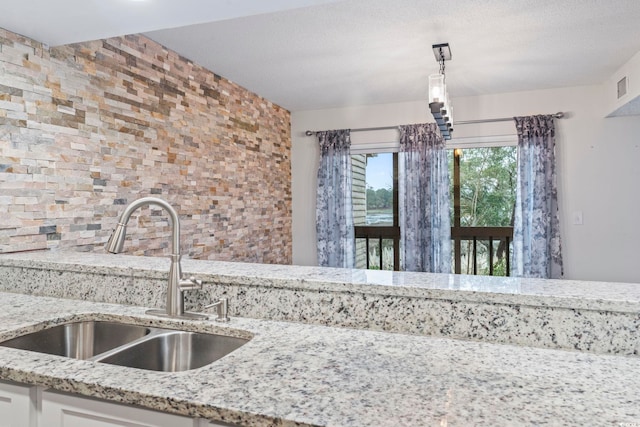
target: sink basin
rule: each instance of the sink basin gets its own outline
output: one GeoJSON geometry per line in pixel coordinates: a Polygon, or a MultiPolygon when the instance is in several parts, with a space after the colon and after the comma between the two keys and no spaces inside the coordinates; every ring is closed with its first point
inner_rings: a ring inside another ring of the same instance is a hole
{"type": "Polygon", "coordinates": [[[0,343],[1,346],[81,359],[88,359],[117,347],[124,345],[149,334],[150,329],[142,326],[100,321],[85,321],[61,325],[8,340],[0,343]]]}
{"type": "Polygon", "coordinates": [[[211,363],[230,353],[246,343],[248,339],[219,335],[181,331],[112,322],[94,321],[85,321],[61,325],[0,342],[0,346],[81,359],[134,368],[168,372],[175,372],[196,369],[211,363]]]}
{"type": "Polygon", "coordinates": [[[106,357],[97,359],[101,362],[116,365],[166,372],[174,372],[200,368],[217,360],[235,350],[247,342],[247,339],[218,335],[177,331],[160,332],[159,334],[142,340],[138,343],[116,352],[106,357]]]}

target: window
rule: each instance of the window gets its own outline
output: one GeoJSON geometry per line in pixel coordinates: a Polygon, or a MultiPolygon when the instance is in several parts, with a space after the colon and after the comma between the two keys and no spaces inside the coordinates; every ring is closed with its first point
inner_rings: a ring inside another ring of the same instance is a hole
{"type": "Polygon", "coordinates": [[[375,154],[352,154],[352,192],[356,245],[356,268],[399,270],[399,244],[400,234],[398,223],[397,158],[397,153],[379,153],[375,154]]]}
{"type": "Polygon", "coordinates": [[[450,150],[449,157],[451,184],[451,200],[453,262],[452,271],[458,274],[509,275],[510,267],[509,263],[511,244],[513,233],[513,218],[515,202],[516,180],[516,146],[511,146],[501,147],[471,148],[450,150]]]}
{"type": "MultiPolygon", "coordinates": [[[[509,275],[509,262],[513,232],[513,211],[515,203],[516,168],[516,146],[500,146],[496,147],[451,149],[449,153],[451,206],[452,271],[458,274],[509,275]]],[[[380,153],[360,153],[352,155],[352,192],[356,245],[356,268],[400,270],[400,230],[398,222],[398,153],[380,153]]]]}

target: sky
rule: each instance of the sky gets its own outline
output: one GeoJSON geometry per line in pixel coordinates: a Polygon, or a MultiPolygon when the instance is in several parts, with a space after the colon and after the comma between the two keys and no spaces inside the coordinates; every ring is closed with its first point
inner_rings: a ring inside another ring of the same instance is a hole
{"type": "Polygon", "coordinates": [[[375,189],[392,187],[392,181],[393,171],[392,160],[393,156],[392,153],[379,153],[376,157],[368,157],[366,171],[367,186],[370,186],[375,189]]]}

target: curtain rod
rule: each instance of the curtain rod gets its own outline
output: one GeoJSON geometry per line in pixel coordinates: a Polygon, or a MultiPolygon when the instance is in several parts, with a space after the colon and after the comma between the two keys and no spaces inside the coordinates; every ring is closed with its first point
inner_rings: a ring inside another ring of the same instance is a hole
{"type": "MultiPolygon", "coordinates": [[[[496,122],[513,121],[513,116],[508,118],[483,119],[477,120],[460,121],[456,121],[452,124],[455,126],[460,125],[472,124],[487,123],[496,122]]],[[[385,126],[381,127],[376,127],[362,128],[350,129],[351,132],[372,131],[386,130],[393,129],[397,129],[399,126],[385,126]]],[[[551,115],[554,118],[559,119],[564,117],[564,112],[559,112],[551,115]]],[[[304,135],[310,136],[315,134],[320,131],[313,131],[307,130],[304,135]]]]}

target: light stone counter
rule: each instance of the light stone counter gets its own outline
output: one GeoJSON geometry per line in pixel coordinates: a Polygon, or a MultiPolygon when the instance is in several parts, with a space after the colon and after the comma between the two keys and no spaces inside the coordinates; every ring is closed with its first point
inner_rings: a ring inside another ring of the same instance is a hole
{"type": "Polygon", "coordinates": [[[120,367],[0,347],[0,378],[175,413],[250,426],[367,426],[494,426],[552,425],[557,426],[619,426],[640,424],[640,358],[534,348],[282,322],[236,318],[224,326],[210,321],[178,322],[146,316],[143,308],[0,292],[0,340],[63,322],[88,319],[123,319],[129,322],[254,337],[246,345],[209,366],[180,373],[164,373],[120,367]]]}
{"type": "MultiPolygon", "coordinates": [[[[198,309],[222,297],[229,297],[231,314],[235,316],[273,320],[281,320],[373,330],[455,338],[549,348],[573,349],[595,353],[640,355],[640,284],[506,278],[492,277],[341,269],[191,260],[183,260],[183,271],[205,281],[204,290],[187,292],[187,308],[198,309]]],[[[0,291],[142,306],[163,307],[169,259],[165,258],[89,253],[44,251],[0,255],[0,291]]]]}
{"type": "MultiPolygon", "coordinates": [[[[462,301],[545,306],[557,308],[586,309],[640,313],[640,284],[565,280],[560,280],[402,272],[350,269],[195,260],[182,259],[184,274],[202,277],[213,283],[262,286],[320,291],[339,291],[360,292],[375,295],[421,297],[462,301]]],[[[166,278],[169,265],[169,258],[71,252],[40,251],[14,254],[0,254],[0,266],[13,266],[125,276],[162,279],[166,278]]]]}

